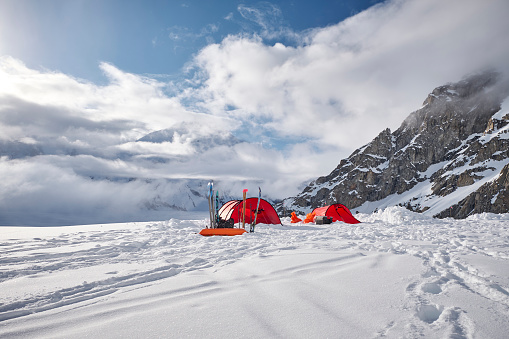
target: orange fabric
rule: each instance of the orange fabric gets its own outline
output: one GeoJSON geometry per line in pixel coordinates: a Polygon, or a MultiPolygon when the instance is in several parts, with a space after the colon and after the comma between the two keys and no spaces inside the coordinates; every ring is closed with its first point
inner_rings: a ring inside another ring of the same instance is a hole
{"type": "Polygon", "coordinates": [[[302,222],[307,223],[314,222],[315,218],[315,214],[313,211],[312,213],[308,213],[306,216],[305,220],[302,222]]]}
{"type": "Polygon", "coordinates": [[[245,229],[237,228],[206,228],[201,230],[199,234],[205,236],[229,236],[240,235],[247,232],[245,229]]]}
{"type": "Polygon", "coordinates": [[[316,216],[326,216],[327,214],[326,215],[327,209],[331,206],[326,206],[324,207],[316,208],[311,212],[315,213],[316,216]]]}
{"type": "Polygon", "coordinates": [[[295,212],[292,212],[291,215],[291,223],[296,223],[301,221],[303,220],[297,217],[295,212]]]}
{"type": "Polygon", "coordinates": [[[355,218],[347,207],[341,204],[333,204],[333,205],[317,208],[312,211],[319,216],[328,216],[333,218],[333,222],[340,221],[347,223],[354,224],[361,222],[355,218]]]}

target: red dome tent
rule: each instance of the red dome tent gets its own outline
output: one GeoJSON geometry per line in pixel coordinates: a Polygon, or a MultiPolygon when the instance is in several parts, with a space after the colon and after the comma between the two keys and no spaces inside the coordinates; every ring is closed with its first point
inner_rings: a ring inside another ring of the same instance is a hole
{"type": "Polygon", "coordinates": [[[352,214],[349,209],[345,206],[341,204],[335,204],[327,206],[313,209],[313,213],[317,216],[327,216],[333,218],[333,222],[340,221],[347,223],[353,224],[360,223],[352,214]]]}
{"type": "MultiPolygon", "coordinates": [[[[218,213],[219,217],[224,220],[228,220],[231,218],[237,223],[242,222],[242,216],[243,200],[231,200],[224,204],[220,209],[218,213]]],[[[272,205],[264,199],[260,199],[260,203],[256,220],[257,223],[270,224],[281,224],[280,218],[272,205]]],[[[250,224],[254,221],[258,199],[254,197],[246,199],[246,210],[245,223],[250,224]]]]}

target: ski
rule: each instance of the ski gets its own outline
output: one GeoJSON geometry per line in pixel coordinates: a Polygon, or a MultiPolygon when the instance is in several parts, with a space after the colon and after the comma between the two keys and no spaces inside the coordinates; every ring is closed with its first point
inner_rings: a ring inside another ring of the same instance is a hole
{"type": "Polygon", "coordinates": [[[251,223],[250,230],[251,233],[254,232],[255,226],[257,221],[257,217],[258,215],[260,202],[261,196],[261,189],[259,186],[259,192],[257,204],[255,214],[255,218],[253,222],[251,223]]]}
{"type": "Polygon", "coordinates": [[[212,207],[212,202],[211,198],[212,192],[212,182],[209,182],[208,185],[208,192],[207,197],[209,208],[209,214],[210,224],[210,228],[213,228],[213,224],[212,207]]]}
{"type": "Polygon", "coordinates": [[[214,213],[215,208],[214,203],[214,195],[213,184],[213,180],[211,183],[210,192],[209,199],[210,197],[211,211],[211,228],[216,228],[215,218],[214,213]]]}
{"type": "Polygon", "coordinates": [[[218,227],[219,223],[219,214],[218,216],[219,208],[219,195],[218,190],[216,190],[215,207],[215,219],[216,227],[218,227]]]}

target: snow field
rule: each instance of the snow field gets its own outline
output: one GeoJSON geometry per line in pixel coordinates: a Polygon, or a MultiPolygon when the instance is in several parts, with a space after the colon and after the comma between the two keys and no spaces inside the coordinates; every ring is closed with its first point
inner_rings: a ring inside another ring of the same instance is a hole
{"type": "Polygon", "coordinates": [[[258,225],[255,233],[232,237],[202,237],[196,233],[209,223],[205,216],[156,222],[60,227],[1,227],[0,239],[0,337],[13,338],[131,338],[164,337],[214,338],[221,337],[280,338],[339,337],[358,338],[444,337],[455,338],[504,338],[509,329],[509,215],[483,214],[464,220],[437,220],[393,206],[377,213],[355,215],[364,223],[353,225],[338,222],[331,225],[290,224],[289,218],[283,218],[283,225],[258,225]]]}

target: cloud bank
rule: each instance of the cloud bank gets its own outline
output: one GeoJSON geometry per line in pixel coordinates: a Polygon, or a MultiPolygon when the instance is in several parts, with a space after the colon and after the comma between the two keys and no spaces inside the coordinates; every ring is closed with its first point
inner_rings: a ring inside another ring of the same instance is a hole
{"type": "MultiPolygon", "coordinates": [[[[435,87],[461,78],[469,73],[492,67],[506,73],[509,44],[503,43],[509,27],[506,17],[509,12],[509,4],[505,1],[407,1],[397,0],[375,6],[336,25],[302,33],[300,39],[306,43],[295,46],[286,46],[280,43],[268,46],[263,38],[271,20],[264,20],[260,10],[242,8],[243,15],[259,23],[263,28],[260,35],[246,36],[230,36],[220,43],[207,46],[195,57],[196,66],[204,76],[201,90],[191,94],[202,99],[201,106],[216,115],[223,115],[226,108],[235,108],[228,112],[241,119],[251,119],[280,135],[300,135],[318,140],[321,145],[327,144],[348,150],[367,142],[385,127],[396,128],[407,114],[419,108],[427,93],[435,87]]],[[[269,19],[277,15],[267,9],[269,19]]]]}
{"type": "Polygon", "coordinates": [[[397,128],[408,114],[419,108],[429,92],[437,86],[460,79],[467,74],[489,68],[508,74],[509,44],[505,43],[509,25],[509,3],[504,0],[483,1],[467,0],[438,1],[394,0],[377,5],[335,25],[296,33],[284,24],[279,8],[268,3],[255,7],[239,6],[240,16],[260,26],[256,34],[230,35],[220,42],[206,46],[190,61],[188,76],[184,81],[163,82],[150,77],[125,72],[106,62],[99,64],[108,82],[101,86],[54,71],[29,69],[20,61],[7,56],[0,57],[0,171],[4,179],[0,187],[0,196],[4,223],[17,220],[15,211],[31,211],[33,218],[43,215],[77,215],[109,218],[161,207],[198,209],[191,198],[182,199],[191,186],[199,190],[201,184],[191,180],[221,180],[224,190],[240,191],[247,184],[253,192],[259,184],[269,197],[282,198],[296,194],[302,182],[328,173],[355,149],[368,142],[386,127],[397,128]],[[166,137],[159,140],[144,139],[147,134],[165,129],[166,137]],[[190,181],[172,181],[180,177],[190,181]]]}

